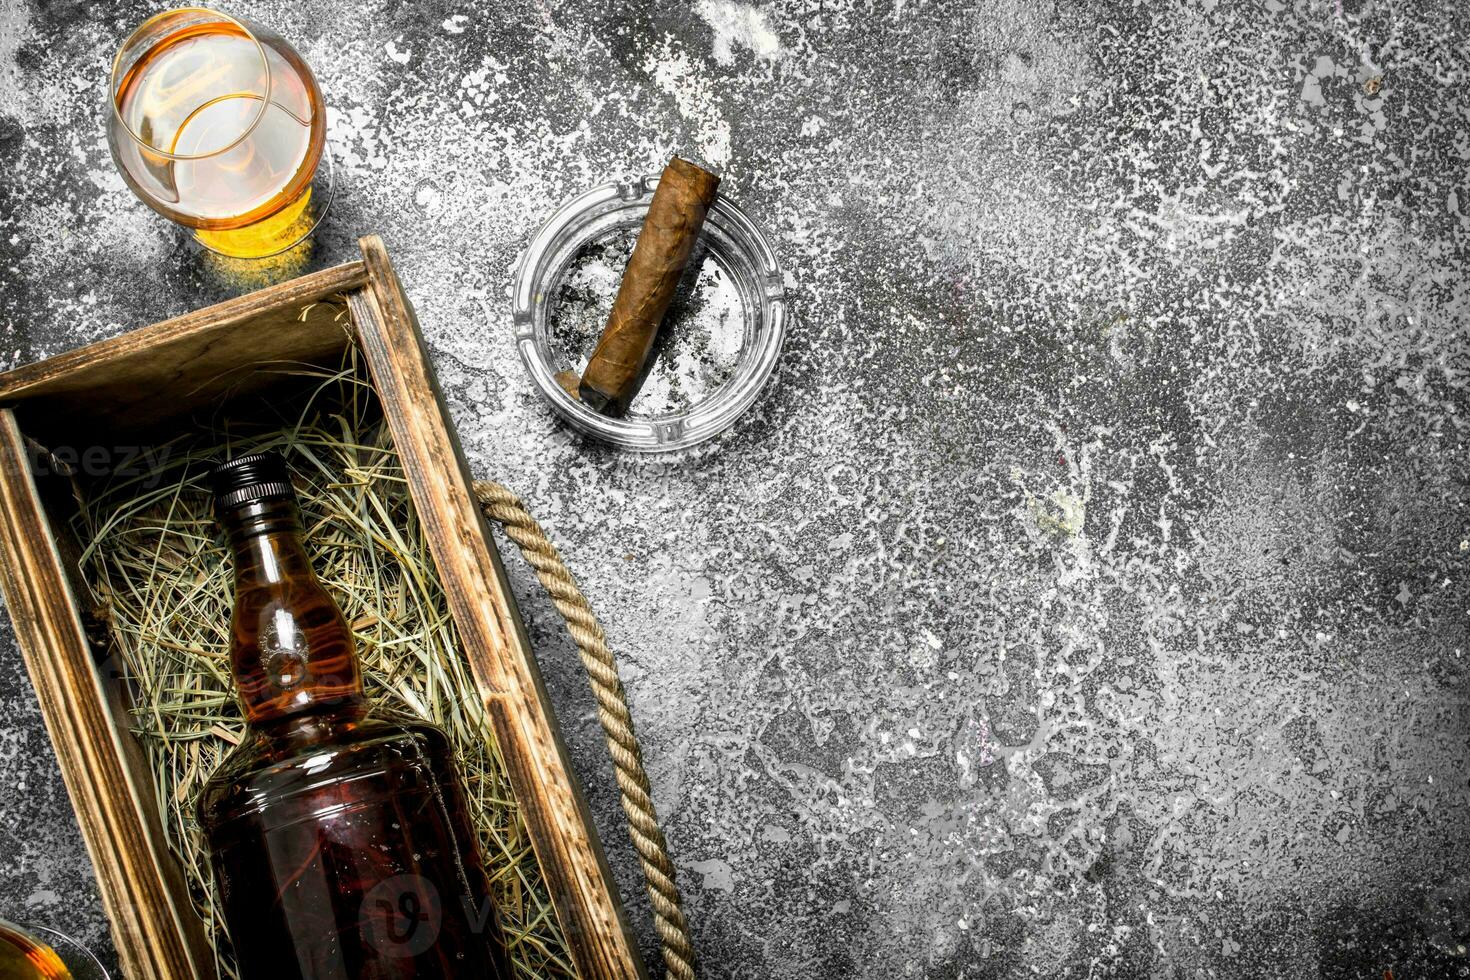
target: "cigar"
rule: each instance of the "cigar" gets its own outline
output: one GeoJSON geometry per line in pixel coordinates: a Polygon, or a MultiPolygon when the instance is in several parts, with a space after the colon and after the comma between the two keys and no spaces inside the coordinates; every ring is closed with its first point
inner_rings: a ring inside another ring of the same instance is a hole
{"type": "Polygon", "coordinates": [[[580,380],[570,372],[558,372],[557,382],[587,405],[603,415],[622,416],[638,387],[656,336],[696,242],[719,183],[718,176],[675,156],[663,171],[623,277],[606,326],[580,380]]]}

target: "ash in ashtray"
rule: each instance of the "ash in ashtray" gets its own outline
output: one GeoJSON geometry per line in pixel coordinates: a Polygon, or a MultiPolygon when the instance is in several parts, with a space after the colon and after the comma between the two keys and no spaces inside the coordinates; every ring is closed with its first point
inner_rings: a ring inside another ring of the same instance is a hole
{"type": "MultiPolygon", "coordinates": [[[[745,347],[746,305],[733,279],[718,254],[698,246],[661,327],[648,371],[625,417],[649,419],[682,413],[707,400],[730,379],[745,347]]],[[[582,247],[553,287],[546,318],[557,370],[570,369],[581,375],[603,331],[627,263],[637,239],[637,227],[619,229],[582,247]]]]}

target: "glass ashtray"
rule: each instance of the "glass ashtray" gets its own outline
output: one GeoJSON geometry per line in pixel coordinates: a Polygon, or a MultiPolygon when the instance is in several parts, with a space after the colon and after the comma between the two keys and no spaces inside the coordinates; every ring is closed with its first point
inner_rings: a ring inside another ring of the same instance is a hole
{"type": "Polygon", "coordinates": [[[632,451],[655,452],[688,448],[722,433],[755,403],[775,368],[785,332],[786,310],[782,274],[775,253],[761,230],[723,194],[716,195],[679,288],[660,329],[643,383],[623,418],[604,417],[571,396],[556,379],[557,372],[572,371],[581,376],[605,326],[626,265],[659,180],[653,175],[599,186],[562,205],[535,235],[519,264],[513,289],[513,320],[519,354],[536,387],[555,413],[580,433],[632,451]]]}

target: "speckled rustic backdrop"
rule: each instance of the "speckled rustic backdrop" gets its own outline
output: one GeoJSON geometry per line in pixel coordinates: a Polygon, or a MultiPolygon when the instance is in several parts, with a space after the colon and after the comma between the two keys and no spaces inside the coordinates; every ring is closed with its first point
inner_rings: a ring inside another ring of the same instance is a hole
{"type": "MultiPolygon", "coordinates": [[[[367,4],[265,0],[232,6],[295,41],[327,91],[341,193],[309,266],[348,260],[358,233],[383,233],[418,309],[473,469],[519,489],[564,547],[619,646],[708,977],[1383,977],[1466,976],[1452,952],[1467,927],[1435,909],[1470,895],[1467,606],[1470,602],[1470,279],[1470,12],[1463,3],[1128,4],[890,2],[367,4]],[[634,458],[581,442],[552,419],[521,372],[511,341],[506,288],[519,248],[555,204],[595,182],[656,167],[680,147],[721,167],[727,192],[767,225],[786,266],[796,316],[775,384],[751,416],[709,448],[680,457],[634,458]]],[[[104,147],[102,91],[110,50],[150,5],[0,0],[0,357],[20,364],[248,289],[128,195],[104,147]]],[[[9,628],[0,649],[0,916],[60,926],[107,951],[95,888],[9,628]]],[[[653,963],[652,935],[584,682],[548,604],[511,561],[562,719],[653,963]]]]}

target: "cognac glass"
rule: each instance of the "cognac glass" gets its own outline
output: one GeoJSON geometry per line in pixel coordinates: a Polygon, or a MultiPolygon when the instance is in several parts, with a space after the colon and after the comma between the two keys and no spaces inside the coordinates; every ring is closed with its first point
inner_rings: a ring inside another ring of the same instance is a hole
{"type": "Polygon", "coordinates": [[[316,180],[325,145],[325,106],[314,75],[292,46],[273,32],[239,18],[205,8],[181,8],[157,14],[140,25],[118,49],[111,71],[108,137],[114,161],[134,194],[156,211],[191,230],[205,247],[231,257],[261,258],[283,252],[305,239],[317,225],[330,199],[330,154],[325,181],[316,180]]]}

